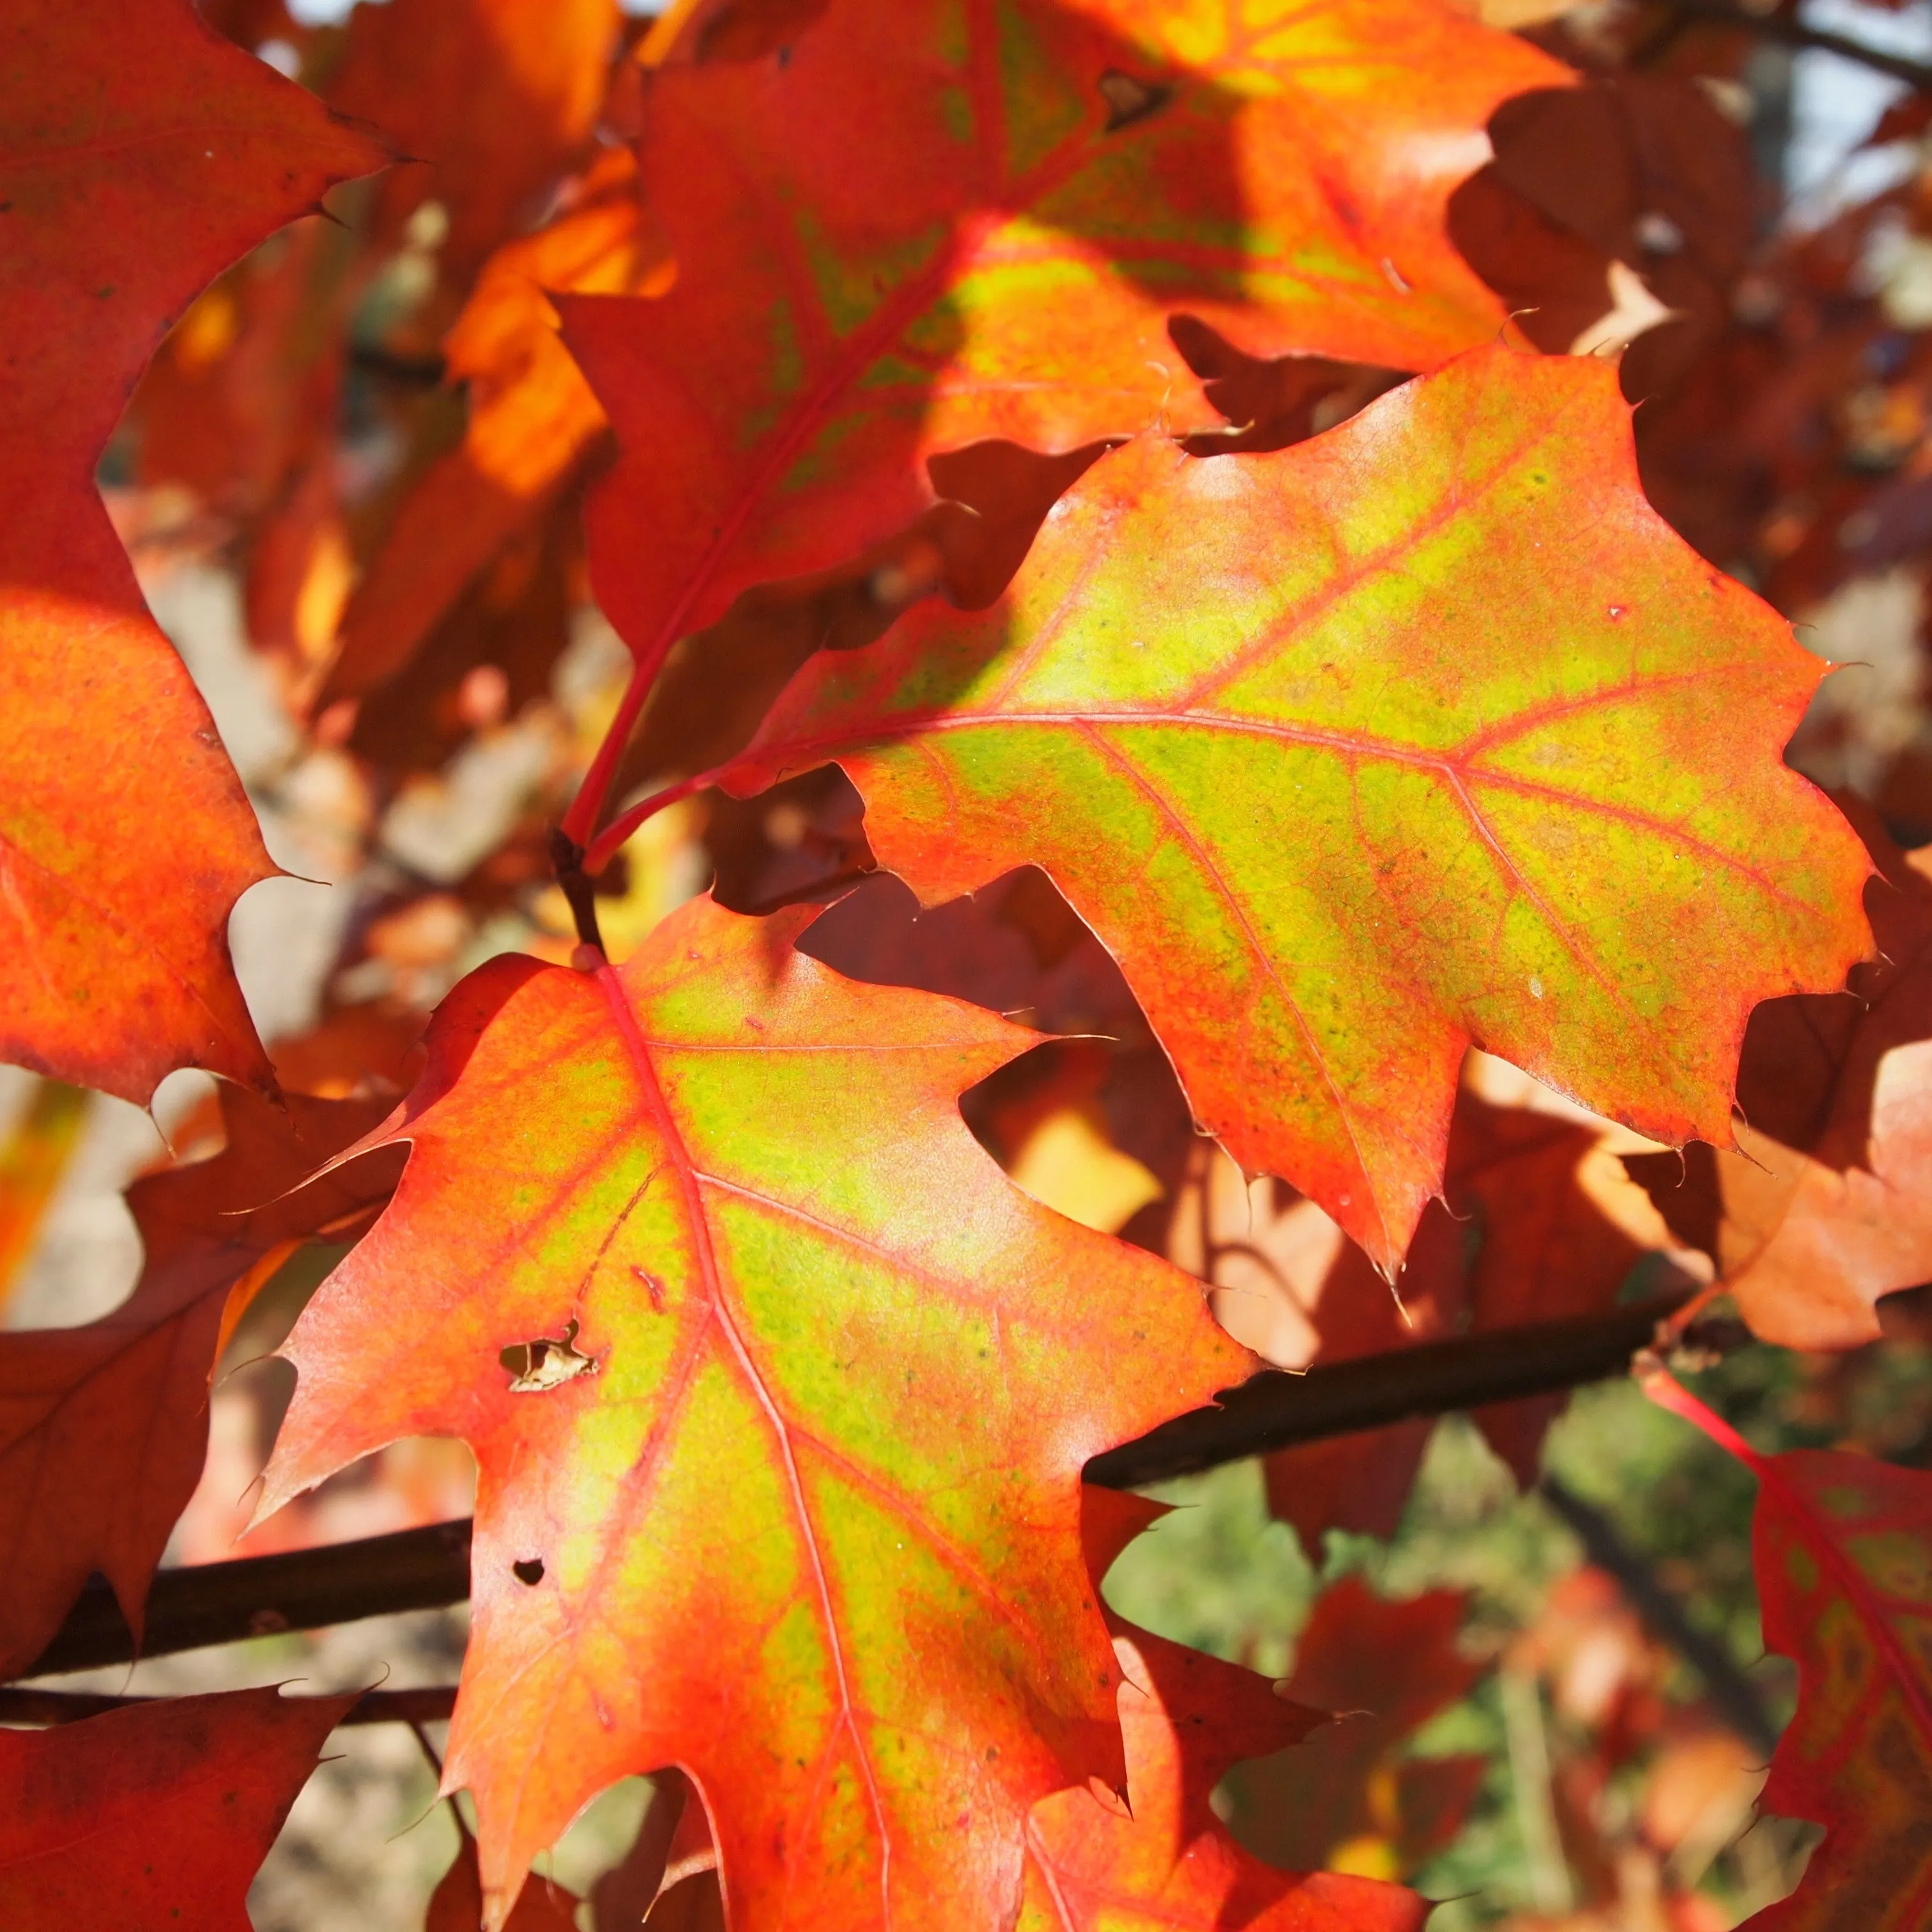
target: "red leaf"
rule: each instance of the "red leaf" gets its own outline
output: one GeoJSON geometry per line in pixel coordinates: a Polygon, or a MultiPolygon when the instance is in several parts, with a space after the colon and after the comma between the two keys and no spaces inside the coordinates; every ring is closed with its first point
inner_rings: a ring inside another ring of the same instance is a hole
{"type": "Polygon", "coordinates": [[[790,948],[810,912],[752,922],[698,900],[670,916],[621,970],[586,974],[503,958],[470,976],[436,1016],[425,1077],[390,1128],[412,1149],[392,1208],[313,1300],[288,1346],[300,1380],[267,1480],[269,1508],[356,1456],[409,1433],[460,1435],[479,1461],[470,1646],[445,1776],[476,1794],[485,1897],[500,1926],[536,1853],[599,1788],[628,1773],[682,1765],[704,1792],[734,1912],[746,1925],[992,1924],[1015,1907],[1026,1811],[1035,1798],[1092,1774],[1120,1777],[1112,1655],[1078,1546],[1080,1467],[1088,1456],[1239,1376],[1245,1359],[1211,1327],[1196,1282],[1152,1257],[1060,1220],[1014,1190],[964,1130],[956,1096],[1036,1037],[982,1011],[927,994],[854,986],[790,948]]]}
{"type": "Polygon", "coordinates": [[[260,62],[213,34],[185,0],[77,0],[59,7],[14,8],[0,33],[0,119],[10,131],[0,166],[0,303],[7,314],[8,373],[0,423],[0,1040],[5,1058],[143,1102],[169,1070],[193,1064],[270,1090],[273,1082],[229,964],[226,922],[236,897],[272,871],[243,793],[184,667],[151,620],[94,488],[93,470],[136,377],[172,318],[217,272],[339,180],[376,168],[386,157],[260,62]]]}
{"type": "Polygon", "coordinates": [[[320,1162],[356,1138],[388,1110],[386,1103],[290,1098],[284,1113],[238,1088],[222,1094],[228,1146],[214,1157],[136,1181],[128,1198],[146,1251],[143,1273],[127,1303],[85,1328],[0,1333],[0,1678],[20,1672],[41,1652],[92,1570],[106,1575],[138,1640],[148,1584],[172,1527],[200,1478],[206,1448],[208,1379],[224,1336],[242,1310],[227,1306],[237,1283],[260,1281],[299,1239],[368,1211],[393,1186],[394,1160],[360,1162],[310,1186],[301,1184],[320,1162]]]}
{"type": "Polygon", "coordinates": [[[1030,1822],[1028,1887],[1018,1932],[1132,1932],[1151,1925],[1203,1932],[1236,1924],[1258,1932],[1413,1932],[1429,1914],[1428,1903],[1402,1888],[1358,1877],[1279,1870],[1241,1850],[1214,1816],[1207,1801],[1215,1784],[1234,1759],[1293,1745],[1324,1724],[1322,1714],[1277,1698],[1268,1678],[1144,1633],[1124,1631],[1115,1640],[1124,1678],[1118,1695],[1128,1762],[1128,1808],[1085,1790],[1062,1792],[1036,1804],[1030,1822]]]}
{"type": "Polygon", "coordinates": [[[1924,1827],[1932,1809],[1932,1476],[1848,1453],[1803,1450],[1763,1456],[1682,1386],[1660,1372],[1646,1379],[1646,1393],[1748,1464],[1760,1481],[1754,1549],[1766,1646],[1798,1664],[1798,1706],[1777,1749],[1761,1798],[1765,1810],[1823,1824],[1827,1832],[1795,1894],[1747,1921],[1754,1932],[1916,1932],[1932,1918],[1932,1850],[1924,1827]]]}
{"type": "Polygon", "coordinates": [[[10,1932],[249,1932],[246,1891],[329,1733],[359,1695],[286,1699],[272,1687],[136,1706],[44,1732],[0,1730],[0,1919],[10,1932]]]}
{"type": "Polygon", "coordinates": [[[1406,368],[1430,366],[1504,328],[1504,314],[1445,240],[1447,195],[1486,152],[1481,126],[1499,100],[1526,86],[1563,85],[1567,72],[1522,43],[1424,0],[1302,8],[1264,0],[1178,14],[1142,0],[1026,0],[999,11],[959,0],[892,6],[833,0],[820,21],[757,62],[669,68],[652,79],[639,156],[647,194],[668,226],[679,274],[671,292],[652,302],[575,298],[564,305],[566,335],[615,423],[625,455],[592,503],[592,568],[602,604],[646,664],[718,617],[746,586],[838,565],[909,523],[935,500],[928,460],[993,438],[1060,453],[1168,418],[1191,428],[1213,424],[1165,333],[1170,314],[1190,310],[1253,355],[1324,354],[1406,368]]]}
{"type": "Polygon", "coordinates": [[[1401,1602],[1383,1599],[1352,1576],[1324,1592],[1300,1636],[1286,1694],[1337,1714],[1336,1721],[1291,1751],[1241,1768],[1234,1777],[1232,1828],[1241,1842],[1274,1864],[1320,1868],[1342,1846],[1371,1839],[1384,1841],[1393,1868],[1412,1870],[1456,1836],[1480,1779],[1481,1760],[1460,1757],[1417,1760],[1401,1755],[1412,1734],[1430,1717],[1465,1696],[1483,1671],[1457,1647],[1468,1600],[1461,1593],[1441,1590],[1401,1602]]]}

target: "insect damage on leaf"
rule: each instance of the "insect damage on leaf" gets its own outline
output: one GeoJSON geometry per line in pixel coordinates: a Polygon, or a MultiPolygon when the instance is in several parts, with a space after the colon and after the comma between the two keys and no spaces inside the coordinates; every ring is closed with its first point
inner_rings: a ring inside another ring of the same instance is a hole
{"type": "Polygon", "coordinates": [[[579,1325],[574,1318],[566,1323],[560,1337],[537,1337],[530,1341],[508,1346],[500,1352],[500,1363],[511,1372],[510,1391],[515,1394],[537,1393],[557,1388],[580,1376],[596,1372],[598,1359],[579,1352],[574,1346],[579,1325]]]}
{"type": "Polygon", "coordinates": [[[1249,1364],[1208,1320],[1199,1283],[1153,1256],[1063,1220],[1019,1192],[966,1131],[957,1098],[1037,1036],[961,1001],[847,981],[790,946],[811,912],[754,921],[698,899],[668,919],[622,968],[580,972],[500,958],[458,986],[431,1028],[427,1071],[393,1129],[411,1151],[393,1208],[318,1293],[286,1346],[298,1382],[265,1484],[268,1509],[357,1456],[411,1433],[460,1435],[478,1460],[471,1642],[451,1736],[447,1778],[474,1793],[489,1922],[500,1927],[533,1857],[598,1789],[628,1774],[682,1764],[712,1807],[731,1910],[757,1925],[993,1924],[1016,1903],[1028,1808],[1048,1791],[1122,1776],[1112,1653],[1079,1552],[1079,1471],[1088,1456],[1240,1377],[1249,1364]],[[487,1258],[469,1260],[482,1214],[494,1220],[487,1258]],[[534,1400],[514,1382],[571,1368],[534,1400]]]}

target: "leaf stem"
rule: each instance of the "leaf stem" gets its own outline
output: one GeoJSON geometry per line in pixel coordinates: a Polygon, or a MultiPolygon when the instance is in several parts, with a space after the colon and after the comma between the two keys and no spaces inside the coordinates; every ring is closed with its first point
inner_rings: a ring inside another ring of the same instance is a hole
{"type": "Polygon", "coordinates": [[[591,840],[583,855],[583,869],[591,878],[598,875],[637,830],[660,811],[715,784],[737,762],[734,760],[680,781],[655,793],[629,808],[591,840]]]}
{"type": "Polygon", "coordinates": [[[588,845],[596,827],[622,754],[661,666],[664,653],[657,653],[653,660],[635,659],[625,692],[584,781],[560,820],[560,832],[580,848],[588,845]]]}

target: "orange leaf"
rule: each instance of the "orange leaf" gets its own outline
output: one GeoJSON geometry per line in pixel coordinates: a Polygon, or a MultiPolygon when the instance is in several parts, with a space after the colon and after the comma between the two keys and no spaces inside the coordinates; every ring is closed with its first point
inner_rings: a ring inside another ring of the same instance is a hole
{"type": "Polygon", "coordinates": [[[625,1774],[681,1765],[701,1789],[715,1826],[730,1906],[741,1926],[996,1924],[1016,1906],[1026,1810],[1045,1792],[1119,1769],[1112,1656],[1079,1549],[1079,1470],[1087,1457],[1239,1376],[1246,1360],[1208,1320],[1198,1283],[1153,1257],[1063,1220],[1016,1190],[964,1131],[956,1097],[1036,1037],[963,1003],[849,982],[790,947],[811,912],[754,922],[698,899],[670,916],[622,968],[587,974],[500,958],[462,983],[432,1024],[427,1073],[388,1130],[412,1148],[394,1205],[312,1301],[286,1346],[299,1381],[266,1480],[266,1508],[400,1436],[460,1435],[479,1462],[470,1646],[445,1776],[476,1793],[489,1923],[502,1925],[532,1860],[593,1792],[625,1774]]]}
{"type": "Polygon", "coordinates": [[[1063,1791],[1036,1804],[1029,1824],[1028,1886],[1018,1932],[1151,1932],[1151,1928],[1252,1928],[1254,1932],[1412,1932],[1428,1915],[1429,1904],[1404,1888],[1362,1878],[1280,1870],[1241,1850],[1210,1810],[1208,1795],[1233,1760],[1294,1745],[1325,1722],[1322,1714],[1278,1698],[1270,1681],[1239,1667],[1124,1627],[1114,1642],[1123,1676],[1118,1697],[1128,1766],[1128,1808],[1088,1790],[1063,1791]]]}
{"type": "Polygon", "coordinates": [[[1144,0],[1030,0],[998,10],[964,0],[832,0],[820,20],[756,61],[668,67],[651,78],[639,155],[646,192],[669,231],[678,278],[658,299],[566,302],[565,334],[616,424],[623,455],[592,502],[592,552],[600,602],[645,664],[716,619],[748,585],[837,565],[908,524],[935,500],[928,460],[994,438],[1056,453],[1143,429],[1163,412],[1186,428],[1214,423],[1165,332],[1172,312],[1190,310],[1253,355],[1323,354],[1405,368],[1427,367],[1504,328],[1504,310],[1446,242],[1447,196],[1488,152],[1482,124],[1504,97],[1568,78],[1546,56],[1430,0],[1358,0],[1306,8],[1282,0],[1222,0],[1180,9],[1144,0]]]}
{"type": "Polygon", "coordinates": [[[371,225],[379,243],[392,242],[414,210],[432,198],[444,212],[438,264],[446,282],[460,290],[502,236],[526,230],[543,211],[543,198],[572,164],[593,130],[620,19],[617,0],[387,0],[387,4],[358,6],[350,16],[341,63],[328,82],[328,98],[337,111],[372,124],[415,164],[396,168],[378,188],[371,225]]]}
{"type": "Polygon", "coordinates": [[[550,291],[638,292],[668,268],[662,245],[639,202],[635,164],[628,150],[602,154],[578,184],[568,206],[541,232],[506,244],[485,264],[472,297],[443,344],[448,379],[467,385],[469,420],[462,444],[434,463],[405,497],[392,530],[344,614],[340,649],[318,705],[364,694],[398,672],[478,571],[558,495],[608,428],[604,412],[558,337],[550,291]]]}
{"type": "Polygon", "coordinates": [[[226,922],[236,897],[272,870],[241,787],[183,665],[151,620],[94,488],[93,470],[136,377],[172,318],[214,274],[269,231],[311,206],[332,183],[378,166],[386,157],[308,95],[201,24],[188,0],[78,0],[68,6],[13,9],[0,35],[0,121],[10,130],[0,164],[0,301],[8,316],[8,373],[0,428],[0,1055],[143,1103],[166,1072],[192,1064],[269,1089],[273,1083],[229,965],[226,922]]]}
{"type": "Polygon", "coordinates": [[[0,1730],[0,1919],[11,1932],[70,1932],[111,1926],[116,1932],[249,1932],[246,1892],[329,1733],[359,1695],[286,1699],[272,1688],[154,1702],[40,1732],[0,1730]]]}
{"type": "Polygon", "coordinates": [[[1828,802],[1778,756],[1822,672],[1772,611],[1696,557],[1645,504],[1612,369],[1491,349],[1382,398],[1345,425],[1280,454],[1195,459],[1150,436],[1102,458],[1062,500],[1003,603],[981,616],[922,604],[869,648],[818,656],[801,670],[742,760],[721,776],[734,793],[836,759],[864,796],[872,848],[928,901],[968,892],[1016,864],[1039,863],[1119,961],[1206,1127],[1244,1168],[1287,1178],[1392,1270],[1441,1180],[1460,1065],[1472,1042],[1655,1139],[1727,1138],[1737,1048],[1750,1006],[1777,993],[1837,985],[1867,944],[1856,896],[1865,857],[1828,802]]]}
{"type": "Polygon", "coordinates": [[[206,1445],[208,1378],[218,1354],[230,1290],[267,1256],[385,1198],[393,1181],[394,1162],[362,1162],[311,1186],[301,1185],[317,1164],[367,1130],[388,1108],[378,1102],[290,1099],[286,1114],[238,1088],[221,1094],[229,1145],[212,1159],[140,1179],[128,1192],[146,1252],[142,1275],[126,1304],[85,1328],[0,1333],[0,1547],[9,1553],[0,1576],[0,1678],[18,1674],[38,1655],[93,1570],[105,1574],[137,1640],[149,1582],[171,1529],[200,1478],[206,1445]]]}
{"type": "Polygon", "coordinates": [[[1634,1165],[1662,1211],[1713,1250],[1726,1285],[1752,1329],[1765,1340],[1800,1349],[1851,1348],[1879,1338],[1876,1301],[1932,1277],[1932,854],[1900,853],[1866,808],[1854,800],[1846,806],[1880,871],[1865,895],[1880,958],[1854,970],[1850,992],[1770,1000],[1752,1014],[1739,1068],[1738,1150],[1684,1163],[1660,1156],[1634,1165]]]}

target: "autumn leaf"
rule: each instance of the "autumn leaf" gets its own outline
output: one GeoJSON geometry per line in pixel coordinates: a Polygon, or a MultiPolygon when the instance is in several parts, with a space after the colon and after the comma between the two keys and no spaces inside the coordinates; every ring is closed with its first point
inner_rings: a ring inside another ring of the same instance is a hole
{"type": "Polygon", "coordinates": [[[394,1162],[361,1163],[308,1187],[307,1175],[388,1111],[382,1103],[290,1098],[283,1112],[239,1088],[221,1094],[228,1144],[218,1156],[136,1180],[128,1198],[145,1248],[145,1268],[132,1294],[119,1308],[84,1328],[0,1332],[0,1545],[9,1555],[0,1575],[0,1678],[20,1673],[40,1654],[93,1571],[105,1575],[137,1640],[149,1582],[172,1528],[201,1476],[207,1442],[208,1376],[247,1296],[299,1240],[365,1215],[393,1184],[394,1162]]]}
{"type": "Polygon", "coordinates": [[[1446,197],[1488,152],[1482,125],[1499,100],[1522,88],[1563,85],[1567,69],[1430,0],[1291,6],[1284,0],[1217,0],[1180,10],[1135,0],[1027,0],[995,14],[955,0],[892,8],[834,0],[820,21],[758,61],[669,67],[652,78],[638,154],[646,194],[667,224],[676,284],[657,299],[565,301],[565,337],[613,419],[623,454],[591,506],[592,569],[601,604],[651,668],[677,638],[713,622],[747,586],[836,566],[909,524],[935,501],[928,460],[994,438],[1056,454],[1144,428],[1163,411],[1178,428],[1214,424],[1165,333],[1169,314],[1187,310],[1254,355],[1322,354],[1406,368],[1430,366],[1504,328],[1504,314],[1444,238],[1446,197]]]}
{"type": "Polygon", "coordinates": [[[737,794],[835,758],[863,794],[872,849],[927,901],[958,895],[1019,862],[1040,864],[1115,956],[1174,1063],[1199,1120],[1244,1168],[1288,1179],[1392,1271],[1441,1179],[1459,1066],[1473,1042],[1655,1140],[1728,1139],[1733,1069],[1749,1008],[1774,994],[1837,986],[1867,944],[1857,894],[1864,856],[1827,801],[1778,759],[1822,670],[1758,600],[1696,557],[1643,502],[1612,369],[1490,349],[1390,394],[1335,430],[1276,454],[1195,459],[1150,436],[1102,458],[1061,502],[1003,603],[981,616],[919,606],[876,645],[808,663],[724,782],[737,794]]]}
{"type": "Polygon", "coordinates": [[[47,1208],[68,1168],[88,1117],[90,1103],[86,1094],[57,1081],[35,1082],[32,1098],[0,1142],[0,1310],[3,1310],[19,1285],[21,1270],[34,1249],[47,1208]]]}
{"type": "Polygon", "coordinates": [[[1390,1876],[1412,1871],[1455,1837],[1481,1778],[1482,1760],[1468,1756],[1414,1757],[1406,1750],[1413,1735],[1429,1718],[1464,1697],[1483,1672],[1457,1646],[1468,1601],[1459,1592],[1438,1589],[1403,1601],[1382,1599],[1358,1576],[1347,1576],[1322,1593],[1301,1634],[1285,1695],[1340,1714],[1294,1749],[1239,1766],[1231,1779],[1231,1829],[1242,1844],[1273,1864],[1318,1868],[1344,1856],[1352,1870],[1378,1869],[1390,1876]]]}
{"type": "Polygon", "coordinates": [[[574,164],[593,131],[619,23],[618,0],[552,0],[537,8],[521,0],[386,0],[386,4],[357,6],[350,17],[340,64],[328,77],[327,97],[337,111],[375,127],[416,165],[398,167],[379,184],[370,220],[378,242],[392,242],[416,211],[433,200],[441,212],[435,250],[445,284],[463,290],[504,236],[526,230],[544,212],[544,199],[574,164]]]}
{"type": "MultiPolygon", "coordinates": [[[[476,1932],[483,1919],[483,1897],[475,1839],[454,1804],[448,1807],[460,1834],[457,1856],[432,1894],[426,1910],[423,1932],[476,1932]]],[[[526,1886],[505,1924],[504,1932],[576,1932],[578,1898],[548,1880],[526,1886]]]]}
{"type": "Polygon", "coordinates": [[[1279,1698],[1268,1678],[1143,1632],[1123,1630],[1114,1641],[1122,1677],[1118,1698],[1127,1758],[1127,1802],[1085,1790],[1061,1792],[1036,1804],[1028,1825],[1028,1886],[1017,1932],[1151,1932],[1151,1928],[1212,1929],[1237,1924],[1259,1932],[1412,1932],[1429,1914],[1428,1902],[1395,1886],[1325,1872],[1290,1872],[1267,1865],[1238,1845],[1209,1807],[1208,1795],[1235,1759],[1282,1750],[1327,1724],[1326,1714],[1279,1698]]]}
{"type": "Polygon", "coordinates": [[[963,1003],[852,984],[788,948],[812,914],[748,921],[700,899],[672,915],[621,970],[585,974],[503,958],[472,974],[436,1016],[424,1079],[376,1141],[412,1146],[394,1206],[314,1299],[287,1345],[298,1385],[266,1480],[268,1508],[357,1456],[407,1434],[460,1435],[479,1462],[470,1643],[445,1778],[476,1794],[488,1922],[500,1928],[530,1864],[591,1795],[623,1774],[680,1764],[701,1788],[716,1825],[730,1908],[742,1927],[998,1923],[1015,1909],[1026,1811],[1046,1791],[1120,1772],[1113,1662],[1078,1547],[1078,1472],[1087,1457],[1241,1376],[1246,1360],[1208,1322],[1197,1283],[1152,1256],[1064,1221],[1014,1190],[964,1130],[956,1099],[1037,1037],[963,1003]]]}
{"type": "Polygon", "coordinates": [[[344,612],[340,644],[317,705],[365,694],[398,674],[472,580],[518,531],[542,513],[590,455],[608,427],[602,409],[559,338],[549,290],[637,291],[669,264],[639,202],[634,163],[627,150],[601,154],[576,186],[569,206],[538,233],[507,242],[484,265],[475,290],[443,345],[447,380],[466,386],[468,421],[461,443],[431,464],[404,500],[392,528],[344,612]]]}
{"type": "Polygon", "coordinates": [[[1740,1064],[1736,1150],[1695,1150],[1688,1164],[1661,1155],[1627,1162],[1673,1224],[1712,1252],[1740,1313],[1762,1340],[1808,1350],[1854,1348],[1879,1338],[1878,1299],[1932,1277],[1932,854],[1901,853],[1862,802],[1847,800],[1846,808],[1880,870],[1865,892],[1879,958],[1855,968],[1848,993],[1792,997],[1763,1004],[1750,1017],[1740,1064]]]}
{"type": "Polygon", "coordinates": [[[230,967],[225,926],[235,899],[272,870],[242,788],[182,664],[150,619],[94,484],[94,466],[138,374],[173,318],[206,281],[266,233],[313,206],[330,184],[379,166],[386,157],[256,59],[215,37],[184,0],[80,0],[70,7],[14,9],[0,32],[0,120],[10,130],[0,162],[0,298],[8,316],[4,400],[0,400],[0,1056],[144,1103],[166,1072],[191,1064],[268,1088],[273,1083],[230,967]]]}
{"type": "Polygon", "coordinates": [[[1856,1454],[1814,1450],[1762,1456],[1681,1384],[1659,1371],[1645,1378],[1646,1394],[1744,1462],[1760,1480],[1754,1554],[1766,1646],[1798,1665],[1798,1707],[1775,1752],[1760,1802],[1766,1811],[1822,1823],[1827,1831],[1795,1894],[1746,1922],[1754,1932],[1834,1932],[1853,1925],[1875,1932],[1916,1932],[1932,1912],[1932,1854],[1924,1828],[1932,1798],[1932,1476],[1856,1454]]]}
{"type": "Polygon", "coordinates": [[[245,1894],[328,1734],[359,1695],[285,1699],[272,1687],[145,1703],[45,1731],[0,1730],[0,1917],[11,1932],[63,1932],[112,1925],[115,1932],[250,1932],[245,1894]]]}

